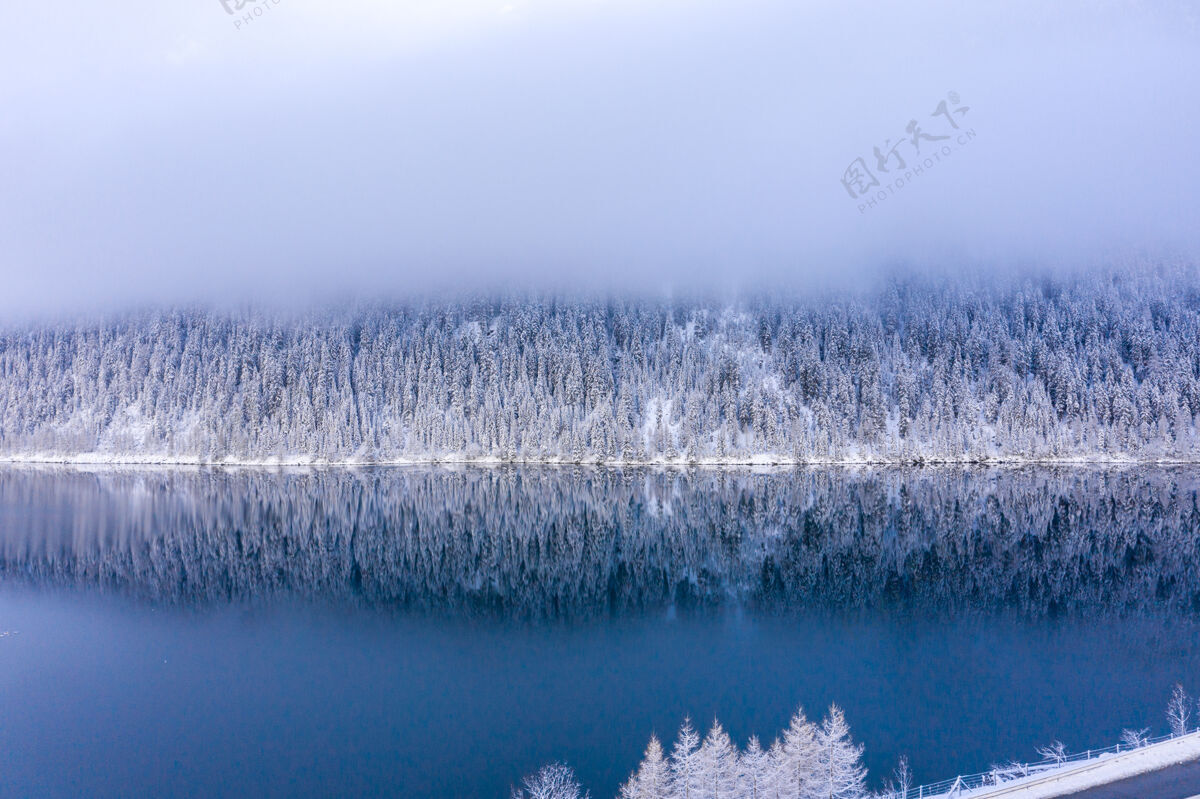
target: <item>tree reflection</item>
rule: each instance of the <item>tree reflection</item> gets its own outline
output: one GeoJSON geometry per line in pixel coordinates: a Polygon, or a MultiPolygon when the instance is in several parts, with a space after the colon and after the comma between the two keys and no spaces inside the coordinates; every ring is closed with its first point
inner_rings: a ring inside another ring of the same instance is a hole
{"type": "Polygon", "coordinates": [[[423,467],[309,471],[211,470],[85,471],[17,468],[0,471],[0,573],[6,581],[85,586],[167,603],[206,604],[293,595],[313,599],[475,614],[573,618],[663,607],[700,608],[732,603],[763,608],[900,606],[916,608],[1009,607],[1040,616],[1100,607],[1120,611],[1164,609],[1189,615],[1200,609],[1200,514],[1195,470],[1032,469],[1016,470],[670,470],[557,468],[440,469],[423,467]]]}

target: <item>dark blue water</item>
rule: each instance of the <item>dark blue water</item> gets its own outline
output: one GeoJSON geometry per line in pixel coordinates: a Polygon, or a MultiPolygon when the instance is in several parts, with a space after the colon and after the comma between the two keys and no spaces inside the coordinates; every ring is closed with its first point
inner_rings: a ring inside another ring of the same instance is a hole
{"type": "Polygon", "coordinates": [[[703,723],[717,715],[735,737],[775,735],[799,703],[816,716],[832,701],[843,707],[876,779],[906,753],[924,780],[982,769],[1059,737],[1072,748],[1109,744],[1127,726],[1164,727],[1163,711],[1172,683],[1200,674],[1200,645],[1193,622],[1200,592],[1195,475],[1190,471],[644,472],[640,471],[383,469],[358,472],[0,470],[0,634],[0,691],[0,792],[7,796],[306,795],[502,796],[521,776],[554,759],[569,762],[596,797],[609,796],[635,765],[651,731],[670,737],[686,713],[703,723]]]}

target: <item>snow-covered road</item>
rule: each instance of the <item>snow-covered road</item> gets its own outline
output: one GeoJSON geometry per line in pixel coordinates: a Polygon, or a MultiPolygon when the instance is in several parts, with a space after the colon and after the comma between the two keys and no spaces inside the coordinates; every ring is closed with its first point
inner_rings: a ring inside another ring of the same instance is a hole
{"type": "Polygon", "coordinates": [[[1106,785],[1071,794],[1060,799],[1151,799],[1196,799],[1196,795],[1200,788],[1200,759],[1128,778],[1106,785]]]}

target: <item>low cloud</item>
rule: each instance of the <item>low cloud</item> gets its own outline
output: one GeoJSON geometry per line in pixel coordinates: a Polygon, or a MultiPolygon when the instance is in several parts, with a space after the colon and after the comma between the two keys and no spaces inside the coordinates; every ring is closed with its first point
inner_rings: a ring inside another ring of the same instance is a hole
{"type": "Polygon", "coordinates": [[[863,3],[703,2],[547,2],[443,4],[284,0],[240,30],[218,0],[176,8],[142,2],[118,11],[79,4],[22,4],[0,39],[0,96],[9,112],[0,121],[0,144],[9,162],[0,189],[0,312],[208,298],[406,292],[417,288],[521,284],[664,287],[829,280],[892,264],[966,264],[980,270],[1033,261],[1085,263],[1118,252],[1194,253],[1200,234],[1200,161],[1193,144],[1200,86],[1196,15],[1185,5],[1070,2],[1058,5],[917,3],[885,8],[863,3]],[[939,137],[937,107],[952,94],[970,111],[955,118],[974,138],[864,212],[842,180],[856,158],[881,178],[875,148],[900,144],[910,163],[919,163],[910,122],[939,137]]]}

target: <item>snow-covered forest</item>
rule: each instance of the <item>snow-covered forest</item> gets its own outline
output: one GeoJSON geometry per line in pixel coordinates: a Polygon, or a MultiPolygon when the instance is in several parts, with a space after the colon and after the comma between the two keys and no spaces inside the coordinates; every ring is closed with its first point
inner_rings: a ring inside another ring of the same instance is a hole
{"type": "Polygon", "coordinates": [[[966,279],[892,278],[871,291],[748,298],[734,303],[687,300],[522,298],[426,301],[305,314],[187,310],[145,312],[72,325],[33,325],[0,332],[0,456],[11,458],[85,457],[120,460],[364,461],[455,460],[678,462],[1043,459],[1196,459],[1200,404],[1200,278],[1190,265],[1155,268],[1124,268],[1074,277],[966,279]]]}
{"type": "Polygon", "coordinates": [[[442,468],[141,470],[11,467],[0,472],[0,580],[106,590],[163,603],[199,604],[252,601],[284,594],[316,600],[462,615],[569,618],[673,607],[682,611],[719,607],[955,610],[1011,608],[1033,617],[1065,613],[1196,613],[1200,608],[1200,474],[1193,468],[920,468],[692,469],[560,467],[442,468]]]}
{"type": "MultiPolygon", "coordinates": [[[[868,795],[865,785],[866,769],[861,765],[862,747],[851,740],[849,727],[841,710],[835,704],[820,724],[808,720],[802,708],[797,711],[780,737],[764,749],[756,737],[750,738],[744,751],[740,751],[718,720],[702,740],[688,719],[683,723],[668,757],[656,736],[652,736],[640,766],[620,790],[620,799],[832,799],[864,799],[868,795]]],[[[560,764],[543,768],[512,793],[513,799],[582,799],[585,795],[568,768],[560,764]]]]}

